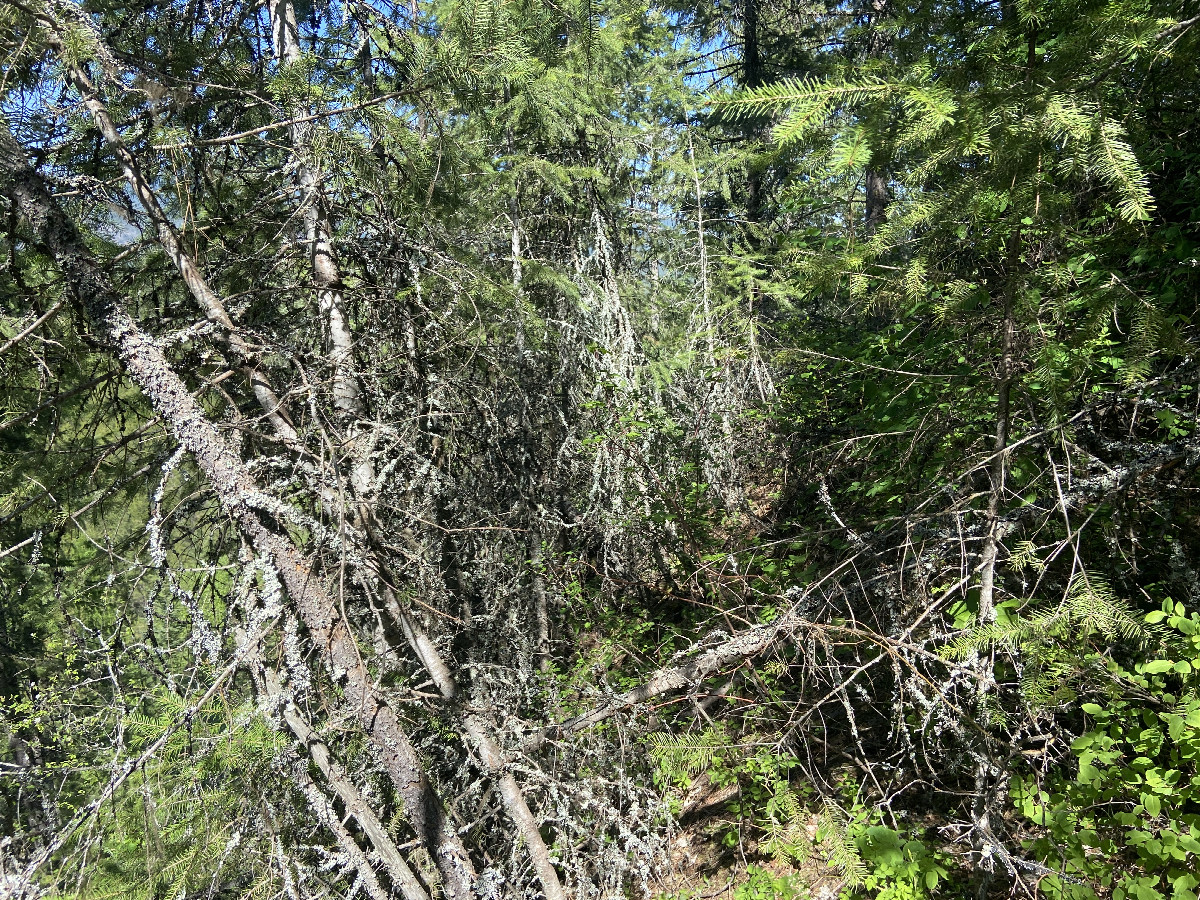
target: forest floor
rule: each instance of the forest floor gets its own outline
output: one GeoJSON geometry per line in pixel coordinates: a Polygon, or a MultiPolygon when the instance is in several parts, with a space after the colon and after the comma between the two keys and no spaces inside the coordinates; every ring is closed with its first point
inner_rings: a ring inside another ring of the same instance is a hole
{"type": "MultiPolygon", "coordinates": [[[[728,807],[738,796],[737,785],[716,789],[702,775],[683,799],[678,830],[671,840],[669,850],[670,868],[658,876],[650,896],[659,900],[766,900],[780,896],[808,897],[812,900],[834,900],[845,885],[845,880],[817,853],[802,862],[772,858],[760,853],[756,842],[739,840],[732,848],[720,839],[736,827],[736,821],[728,814],[728,807]]],[[[815,836],[820,816],[813,812],[807,825],[810,835],[815,836]]]]}

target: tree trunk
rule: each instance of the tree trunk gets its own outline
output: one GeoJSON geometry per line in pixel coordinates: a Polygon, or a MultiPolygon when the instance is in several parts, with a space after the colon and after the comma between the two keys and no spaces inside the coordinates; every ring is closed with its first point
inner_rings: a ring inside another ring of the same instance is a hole
{"type": "Polygon", "coordinates": [[[258,674],[270,700],[280,705],[282,716],[289,729],[321,771],[326,781],[338,796],[347,815],[353,818],[369,839],[386,868],[393,882],[407,900],[429,900],[429,896],[399,851],[387,830],[370,805],[354,785],[348,774],[334,758],[331,750],[294,703],[283,696],[283,689],[277,676],[259,663],[258,674]]]}
{"type": "Polygon", "coordinates": [[[155,227],[159,242],[180,273],[186,286],[208,319],[220,328],[277,437],[288,443],[296,443],[298,437],[282,403],[267,379],[253,364],[255,350],[240,334],[229,315],[221,298],[208,284],[195,260],[187,253],[178,232],[165,213],[154,191],[142,174],[136,159],[130,151],[86,73],[67,55],[55,32],[51,32],[50,42],[60,57],[69,81],[77,90],[101,133],[116,157],[129,186],[155,227]]]}
{"type": "Polygon", "coordinates": [[[864,230],[867,237],[874,235],[887,220],[887,209],[891,200],[887,185],[887,180],[880,170],[873,168],[868,168],[865,173],[866,203],[866,212],[864,226],[864,230]]]}
{"type": "MultiPolygon", "coordinates": [[[[370,455],[372,441],[364,420],[365,412],[353,359],[354,339],[346,309],[341,271],[332,241],[333,230],[325,210],[326,203],[319,172],[310,162],[310,134],[314,126],[307,122],[295,122],[289,128],[306,238],[319,311],[329,340],[330,360],[333,371],[333,405],[346,430],[346,445],[351,461],[351,483],[361,504],[374,490],[374,468],[370,455]]],[[[281,66],[294,64],[302,56],[296,16],[291,0],[271,0],[269,7],[274,52],[281,66]]],[[[310,110],[292,108],[287,111],[293,119],[303,117],[310,110]]]]}
{"type": "Polygon", "coordinates": [[[279,509],[278,501],[262,492],[239,457],[232,452],[154,341],[129,316],[99,265],[93,260],[74,225],[62,211],[9,132],[6,124],[0,124],[0,174],[4,191],[33,229],[37,238],[57,260],[73,290],[92,318],[107,334],[132,381],[140,388],[218,493],[221,504],[259,555],[272,561],[333,677],[343,684],[344,690],[404,805],[407,820],[437,862],[447,897],[464,900],[473,896],[474,869],[394,711],[377,694],[372,677],[360,658],[357,646],[333,599],[326,593],[291,540],[267,527],[262,512],[279,509]]]}
{"type": "MultiPolygon", "coordinates": [[[[865,172],[865,186],[866,202],[864,228],[865,235],[870,239],[886,221],[888,204],[892,201],[888,189],[886,176],[879,167],[878,161],[873,159],[865,172]]],[[[888,42],[878,25],[883,16],[887,14],[889,0],[869,0],[869,30],[865,54],[867,60],[879,58],[885,50],[888,42]]]]}

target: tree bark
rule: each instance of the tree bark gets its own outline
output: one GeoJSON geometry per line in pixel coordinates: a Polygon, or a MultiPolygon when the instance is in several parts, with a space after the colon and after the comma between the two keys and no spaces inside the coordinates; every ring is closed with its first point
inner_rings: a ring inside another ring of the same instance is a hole
{"type": "Polygon", "coordinates": [[[880,170],[875,168],[868,168],[865,173],[866,211],[864,227],[865,234],[869,237],[873,236],[886,221],[887,217],[887,209],[891,201],[891,197],[887,185],[887,180],[880,170]]]}
{"type": "Polygon", "coordinates": [[[389,900],[370,862],[340,819],[331,801],[312,780],[302,759],[294,756],[293,776],[307,800],[311,810],[321,824],[333,833],[342,852],[350,859],[370,900],[389,900]]]}
{"type": "Polygon", "coordinates": [[[353,817],[367,837],[385,866],[393,882],[407,900],[430,900],[428,894],[404,859],[387,830],[370,805],[359,792],[344,769],[335,759],[327,744],[311,726],[294,702],[283,697],[282,687],[274,674],[263,667],[261,674],[268,694],[280,702],[282,716],[289,729],[321,771],[326,781],[338,796],[347,814],[353,817]]]}
{"type": "MultiPolygon", "coordinates": [[[[342,275],[332,240],[332,226],[325,212],[325,198],[318,171],[310,162],[310,134],[314,123],[294,122],[289,128],[298,185],[301,193],[301,208],[318,306],[329,339],[330,359],[333,370],[333,402],[335,411],[346,428],[347,448],[351,461],[351,483],[361,503],[374,490],[374,469],[370,457],[370,436],[363,420],[365,411],[353,359],[354,337],[346,310],[342,275]]],[[[281,66],[295,64],[302,56],[296,17],[292,0],[271,0],[269,7],[274,53],[281,66]]],[[[307,111],[291,108],[287,111],[294,120],[307,111]]]]}
{"type": "MultiPolygon", "coordinates": [[[[742,68],[743,86],[749,90],[761,86],[764,82],[759,42],[760,0],[742,0],[743,5],[742,18],[743,38],[742,47],[742,68]]],[[[762,218],[763,196],[763,175],[756,163],[751,162],[747,180],[747,217],[750,222],[757,222],[762,218]]],[[[752,124],[746,138],[753,138],[760,129],[760,125],[752,124]]]]}
{"type": "Polygon", "coordinates": [[[207,282],[196,263],[184,248],[178,232],[163,210],[154,191],[141,173],[137,160],[129,149],[86,73],[65,54],[56,32],[51,30],[50,43],[59,55],[68,79],[78,92],[102,135],[116,156],[126,180],[135,196],[155,227],[159,242],[180,273],[186,286],[209,320],[220,328],[267,418],[278,437],[286,442],[295,443],[299,438],[281,402],[267,378],[252,365],[256,350],[242,337],[229,315],[222,300],[207,282]]]}
{"type": "Polygon", "coordinates": [[[746,88],[751,89],[760,86],[763,82],[761,57],[759,45],[759,0],[743,0],[743,61],[743,83],[746,88]]]}
{"type": "MultiPolygon", "coordinates": [[[[335,407],[346,422],[353,463],[351,483],[366,524],[371,518],[368,503],[374,480],[374,468],[369,457],[363,407],[352,365],[353,338],[345,315],[341,275],[330,237],[332,227],[322,212],[324,204],[318,172],[306,162],[306,135],[301,126],[292,126],[291,133],[299,180],[303,194],[303,208],[320,306],[330,334],[333,353],[335,407]]],[[[507,759],[482,721],[471,717],[464,724],[465,733],[487,771],[499,780],[501,795],[510,818],[526,846],[548,900],[566,900],[537,821],[525,801],[515,777],[506,771],[507,759]]],[[[408,611],[401,608],[378,560],[371,553],[367,564],[380,583],[385,602],[399,622],[407,640],[445,699],[452,700],[458,695],[454,677],[433,643],[408,611]]],[[[275,55],[282,64],[291,64],[300,58],[300,41],[292,0],[271,0],[269,6],[275,55]]],[[[514,217],[512,236],[513,283],[519,297],[521,282],[519,220],[514,217]]]]}
{"type": "MultiPolygon", "coordinates": [[[[886,175],[879,167],[877,160],[872,160],[865,172],[865,192],[866,196],[864,230],[867,239],[873,236],[887,220],[887,209],[891,201],[886,175]]],[[[887,14],[889,0],[869,0],[868,26],[869,30],[865,52],[866,59],[880,58],[887,46],[887,40],[878,27],[881,19],[887,14]]]]}
{"type": "MultiPolygon", "coordinates": [[[[463,729],[468,743],[474,750],[485,770],[498,781],[502,802],[517,833],[525,844],[547,900],[566,900],[566,895],[540,830],[540,823],[532,813],[514,776],[507,770],[509,763],[507,756],[490,734],[488,725],[477,716],[469,715],[463,720],[463,729]]],[[[456,681],[432,641],[412,616],[401,607],[382,572],[376,572],[384,602],[401,627],[406,638],[440,694],[448,702],[456,701],[459,693],[456,681]]]]}
{"type": "Polygon", "coordinates": [[[474,869],[393,709],[379,696],[346,623],[291,539],[268,528],[262,512],[279,509],[278,503],[260,490],[240,458],[229,448],[152,338],[144,333],[124,308],[101,268],[91,256],[73,222],[65,215],[4,124],[0,121],[0,179],[3,191],[62,269],[72,289],[93,320],[108,336],[127,372],[212,484],[224,509],[259,555],[272,561],[333,677],[343,684],[346,701],[353,704],[360,725],[367,734],[404,805],[405,816],[438,865],[447,897],[464,900],[473,896],[474,869]]]}

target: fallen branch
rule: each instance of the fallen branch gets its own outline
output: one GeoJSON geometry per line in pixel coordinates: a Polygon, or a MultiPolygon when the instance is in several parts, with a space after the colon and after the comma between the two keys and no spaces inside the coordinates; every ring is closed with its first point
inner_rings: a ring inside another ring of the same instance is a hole
{"type": "Polygon", "coordinates": [[[548,742],[595,725],[625,710],[670,692],[694,687],[732,663],[738,663],[764,652],[778,640],[812,624],[799,612],[793,611],[768,624],[753,627],[710,649],[686,664],[659,669],[640,686],[617,696],[589,712],[563,723],[544,728],[526,738],[523,748],[532,751],[548,742]]]}
{"type": "MultiPolygon", "coordinates": [[[[358,791],[346,772],[334,758],[328,746],[313,729],[294,703],[285,700],[282,705],[283,720],[321,771],[327,782],[341,800],[345,810],[361,827],[387,869],[392,880],[407,900],[429,900],[429,896],[399,851],[387,830],[371,807],[358,791]]],[[[273,673],[263,671],[268,683],[268,691],[272,690],[273,673]]],[[[275,680],[274,688],[280,687],[275,680]]]]}

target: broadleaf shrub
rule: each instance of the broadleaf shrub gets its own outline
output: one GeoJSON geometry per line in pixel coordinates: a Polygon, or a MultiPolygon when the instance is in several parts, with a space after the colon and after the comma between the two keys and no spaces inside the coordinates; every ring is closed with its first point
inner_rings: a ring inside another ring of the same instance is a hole
{"type": "Polygon", "coordinates": [[[1041,830],[1025,847],[1053,872],[1040,882],[1048,897],[1076,900],[1110,896],[1115,900],[1196,900],[1200,866],[1200,613],[1186,611],[1182,605],[1169,600],[1145,618],[1148,624],[1165,630],[1155,657],[1126,666],[1115,660],[1107,661],[1114,690],[1101,702],[1086,702],[1081,707],[1091,726],[1071,744],[1075,771],[1038,778],[1026,776],[1013,779],[1013,797],[1022,815],[1041,830]]]}

